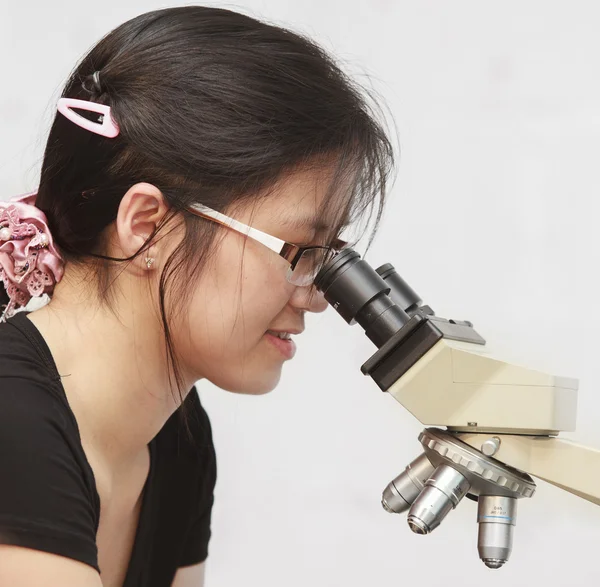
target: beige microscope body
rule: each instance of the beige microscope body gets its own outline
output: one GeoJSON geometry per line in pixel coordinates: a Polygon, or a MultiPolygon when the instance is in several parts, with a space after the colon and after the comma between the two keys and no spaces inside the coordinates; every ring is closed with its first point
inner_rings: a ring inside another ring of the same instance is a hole
{"type": "Polygon", "coordinates": [[[426,426],[445,426],[467,444],[478,450],[489,448],[496,460],[600,505],[600,450],[583,446],[556,436],[561,432],[575,431],[577,410],[577,380],[564,377],[558,377],[506,362],[491,355],[485,346],[451,340],[441,339],[423,358],[406,372],[387,392],[426,426]]]}

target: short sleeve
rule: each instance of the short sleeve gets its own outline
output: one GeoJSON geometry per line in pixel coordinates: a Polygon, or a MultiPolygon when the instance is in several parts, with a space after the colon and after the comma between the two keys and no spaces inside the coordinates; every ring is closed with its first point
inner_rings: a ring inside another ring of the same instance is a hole
{"type": "Polygon", "coordinates": [[[203,562],[207,559],[209,542],[212,534],[211,530],[212,512],[214,501],[214,490],[217,476],[216,455],[213,442],[211,425],[208,415],[200,403],[199,397],[195,388],[188,397],[189,404],[188,411],[189,429],[192,435],[193,451],[192,465],[197,472],[197,490],[190,513],[191,521],[186,534],[179,563],[180,567],[189,566],[203,562]]]}
{"type": "Polygon", "coordinates": [[[0,543],[20,546],[64,556],[83,562],[98,570],[96,536],[99,506],[95,489],[91,484],[75,421],[68,407],[58,396],[56,391],[47,389],[39,382],[19,377],[0,377],[0,543]]]}
{"type": "Polygon", "coordinates": [[[208,556],[208,547],[211,536],[211,525],[212,509],[215,497],[211,496],[207,501],[203,502],[202,506],[199,510],[188,531],[179,564],[180,568],[204,562],[208,556]]]}

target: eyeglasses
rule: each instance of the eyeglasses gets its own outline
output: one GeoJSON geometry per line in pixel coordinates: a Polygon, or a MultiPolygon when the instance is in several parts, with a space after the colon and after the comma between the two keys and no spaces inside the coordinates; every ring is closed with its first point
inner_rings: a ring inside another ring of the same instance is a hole
{"type": "Polygon", "coordinates": [[[331,246],[302,246],[290,243],[249,226],[201,204],[192,204],[186,208],[190,213],[216,222],[237,232],[245,235],[260,243],[276,253],[288,263],[287,280],[294,285],[302,287],[312,285],[320,269],[336,254],[348,244],[344,240],[336,239],[331,246]]]}

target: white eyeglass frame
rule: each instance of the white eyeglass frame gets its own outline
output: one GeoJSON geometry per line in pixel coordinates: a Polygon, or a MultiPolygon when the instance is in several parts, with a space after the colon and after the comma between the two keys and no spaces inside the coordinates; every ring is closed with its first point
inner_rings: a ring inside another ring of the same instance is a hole
{"type": "Polygon", "coordinates": [[[287,277],[290,282],[292,274],[298,263],[305,251],[315,249],[324,249],[334,253],[344,248],[347,244],[346,242],[337,238],[331,246],[323,246],[319,245],[303,246],[288,242],[271,235],[245,224],[215,210],[201,204],[196,203],[185,207],[191,213],[218,223],[250,238],[262,244],[277,254],[290,264],[287,277]]]}

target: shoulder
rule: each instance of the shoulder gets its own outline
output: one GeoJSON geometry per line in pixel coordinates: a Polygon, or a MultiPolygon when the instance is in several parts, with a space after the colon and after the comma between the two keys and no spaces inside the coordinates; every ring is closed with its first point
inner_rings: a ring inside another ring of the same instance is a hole
{"type": "Polygon", "coordinates": [[[0,468],[2,475],[0,486],[0,543],[31,548],[76,559],[97,568],[95,536],[98,521],[99,503],[92,478],[86,467],[85,455],[78,441],[77,429],[67,410],[56,394],[38,381],[15,375],[10,377],[0,377],[0,468]]]}
{"type": "Polygon", "coordinates": [[[0,380],[9,378],[26,379],[49,389],[55,387],[61,379],[53,366],[48,348],[44,348],[45,343],[31,322],[26,316],[27,312],[19,312],[0,325],[0,380]]]}
{"type": "Polygon", "coordinates": [[[12,472],[16,484],[19,480],[32,482],[36,477],[53,479],[61,477],[66,473],[70,480],[77,479],[77,483],[85,493],[87,498],[91,495],[85,457],[80,442],[76,421],[66,402],[62,400],[57,388],[49,383],[19,375],[7,377],[0,374],[0,470],[6,471],[7,466],[12,472]]]}
{"type": "Polygon", "coordinates": [[[0,439],[4,439],[13,434],[25,437],[23,442],[30,442],[36,437],[50,432],[54,428],[64,430],[67,423],[67,415],[54,391],[42,382],[20,375],[5,376],[0,373],[0,439]],[[29,433],[34,433],[33,437],[26,436],[29,433]]]}
{"type": "Polygon", "coordinates": [[[51,434],[53,429],[64,430],[75,425],[69,415],[70,411],[57,374],[46,364],[43,352],[38,348],[36,339],[30,335],[24,316],[18,314],[0,325],[0,440],[7,441],[10,435],[19,435],[24,443],[36,442],[43,434],[51,434]]]}
{"type": "Polygon", "coordinates": [[[72,436],[78,436],[76,421],[71,411],[58,374],[54,368],[48,350],[43,347],[44,341],[37,336],[35,329],[22,311],[14,315],[7,321],[0,324],[0,434],[8,434],[17,433],[22,436],[27,429],[35,430],[35,436],[23,440],[34,442],[44,433],[58,431],[65,439],[72,436]],[[72,434],[65,435],[66,430],[72,434]]]}
{"type": "MultiPolygon", "coordinates": [[[[71,497],[76,494],[80,495],[83,510],[96,505],[93,483],[81,444],[76,420],[69,406],[57,373],[52,370],[40,342],[32,333],[32,328],[24,315],[17,314],[4,323],[0,324],[0,470],[5,471],[10,481],[0,485],[0,497],[8,491],[12,492],[9,501],[27,494],[32,503],[37,500],[40,506],[45,504],[52,510],[51,496],[55,488],[59,493],[68,486],[71,497]],[[38,488],[45,494],[41,496],[37,495],[38,488]]],[[[68,500],[63,504],[68,508],[68,500]]]]}

